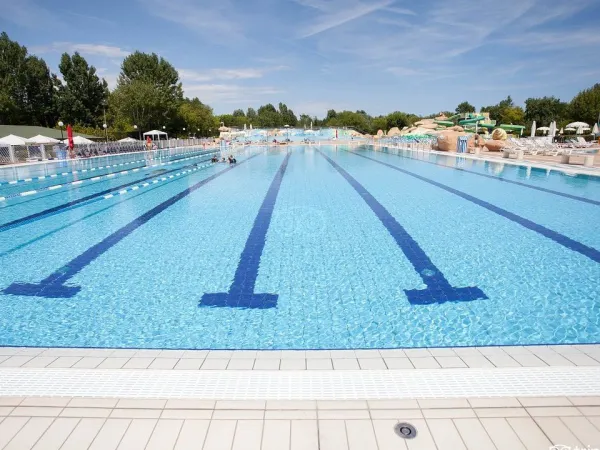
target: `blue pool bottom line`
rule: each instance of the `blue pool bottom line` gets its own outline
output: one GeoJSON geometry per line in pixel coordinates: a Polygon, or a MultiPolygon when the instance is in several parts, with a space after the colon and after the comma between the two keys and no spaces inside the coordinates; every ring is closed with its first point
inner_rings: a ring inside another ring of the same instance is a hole
{"type": "Polygon", "coordinates": [[[227,293],[205,293],[201,299],[199,306],[224,307],[233,307],[259,309],[273,308],[277,306],[278,294],[262,293],[258,294],[254,293],[261,258],[266,242],[266,237],[282,181],[286,171],[291,154],[289,151],[283,161],[270,186],[260,207],[242,253],[231,287],[227,293]]]}
{"type": "Polygon", "coordinates": [[[424,251],[414,239],[374,196],[354,178],[334,161],[319,150],[317,150],[340,174],[353,188],[375,214],[394,239],[399,247],[410,262],[427,287],[426,289],[404,290],[411,304],[420,305],[453,301],[471,301],[488,298],[482,290],[476,287],[468,287],[458,288],[451,285],[440,270],[436,267],[424,251]]]}

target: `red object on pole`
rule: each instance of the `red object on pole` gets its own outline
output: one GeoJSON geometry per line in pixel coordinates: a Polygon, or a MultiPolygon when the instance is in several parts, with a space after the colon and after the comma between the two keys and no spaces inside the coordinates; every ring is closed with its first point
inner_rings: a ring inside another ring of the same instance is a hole
{"type": "Polygon", "coordinates": [[[71,151],[74,147],[73,134],[73,130],[70,124],[68,125],[67,126],[68,145],[68,146],[71,151]]]}

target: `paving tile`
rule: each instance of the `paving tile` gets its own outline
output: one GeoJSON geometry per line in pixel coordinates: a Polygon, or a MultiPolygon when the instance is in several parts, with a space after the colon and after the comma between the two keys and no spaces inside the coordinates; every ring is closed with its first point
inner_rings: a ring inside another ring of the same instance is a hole
{"type": "MultiPolygon", "coordinates": [[[[139,353],[139,350],[131,349],[117,349],[115,350],[114,350],[108,355],[105,357],[111,357],[128,358],[128,359],[135,356],[139,353]]],[[[154,354],[158,354],[158,352],[154,351],[151,352],[154,354]]]]}
{"type": "Polygon", "coordinates": [[[409,358],[403,358],[387,357],[383,359],[388,369],[415,369],[411,362],[409,358]]]}
{"type": "MultiPolygon", "coordinates": [[[[204,445],[201,450],[230,450],[232,445],[236,426],[236,420],[212,420],[210,423],[204,445]]],[[[199,447],[193,447],[196,449],[199,447]]]]}
{"type": "Polygon", "coordinates": [[[359,364],[357,359],[349,358],[345,358],[343,359],[332,359],[333,366],[334,370],[359,370],[360,368],[359,364]]]}
{"type": "Polygon", "coordinates": [[[173,449],[178,437],[180,431],[183,424],[183,420],[160,420],[156,425],[156,426],[145,449],[146,450],[169,450],[173,449]]]}
{"type": "Polygon", "coordinates": [[[456,357],[457,355],[452,348],[430,348],[429,351],[431,355],[431,356],[438,357],[456,357]]]}
{"type": "Polygon", "coordinates": [[[222,410],[264,410],[266,407],[266,400],[220,400],[216,402],[215,409],[222,410]]]}
{"type": "Polygon", "coordinates": [[[373,420],[372,422],[379,450],[406,450],[407,448],[406,443],[395,434],[394,427],[397,423],[397,420],[373,420]]]}
{"type": "Polygon", "coordinates": [[[68,357],[82,357],[86,355],[88,349],[78,348],[49,348],[40,353],[41,356],[68,357]]]}
{"type": "Polygon", "coordinates": [[[188,359],[180,359],[173,369],[178,370],[199,370],[201,366],[204,361],[204,359],[197,358],[193,359],[192,358],[188,359]]]}
{"type": "Polygon", "coordinates": [[[281,359],[306,359],[306,352],[302,350],[285,350],[281,352],[281,359]]]}
{"type": "Polygon", "coordinates": [[[22,350],[24,350],[22,348],[14,347],[1,347],[0,345],[0,356],[12,356],[17,354],[22,350]]]}
{"type": "Polygon", "coordinates": [[[532,418],[529,417],[525,418],[506,418],[509,424],[526,448],[531,450],[542,449],[549,449],[552,445],[548,439],[532,418]]]}
{"type": "Polygon", "coordinates": [[[108,398],[74,398],[69,400],[68,406],[74,408],[80,407],[91,408],[115,408],[118,402],[118,399],[108,398]]]}
{"type": "Polygon", "coordinates": [[[439,364],[443,368],[463,368],[467,366],[460,357],[456,356],[436,356],[435,358],[439,364]]]}
{"type": "Polygon", "coordinates": [[[232,450],[261,450],[261,445],[263,426],[263,421],[257,420],[239,420],[236,427],[232,450]]]}
{"type": "Polygon", "coordinates": [[[162,350],[158,356],[158,358],[171,358],[178,359],[182,358],[185,352],[184,350],[162,350]]]}
{"type": "Polygon", "coordinates": [[[600,407],[596,406],[582,406],[578,407],[579,411],[584,415],[589,416],[600,416],[600,407]]]}
{"type": "Polygon", "coordinates": [[[404,421],[417,418],[420,419],[424,417],[421,409],[383,409],[381,410],[370,410],[370,415],[372,419],[393,419],[397,421],[404,421]]]}
{"type": "Polygon", "coordinates": [[[456,409],[448,408],[443,408],[439,409],[423,409],[422,412],[426,419],[441,419],[464,418],[473,418],[477,417],[474,410],[465,408],[456,409]]]}
{"type": "Polygon", "coordinates": [[[37,357],[34,357],[22,366],[22,367],[31,368],[45,368],[57,359],[57,357],[35,356],[37,357]]]}
{"type": "Polygon", "coordinates": [[[507,421],[503,418],[482,418],[480,421],[484,427],[487,433],[498,450],[526,450],[519,438],[507,421]]]}
{"type": "Polygon", "coordinates": [[[65,397],[29,397],[22,400],[19,406],[24,407],[56,407],[60,408],[65,407],[69,403],[70,399],[65,397]]]}
{"type": "Polygon", "coordinates": [[[319,450],[319,439],[318,434],[317,421],[309,420],[291,420],[291,435],[290,439],[291,447],[290,445],[291,450],[319,450]]]}
{"type": "Polygon", "coordinates": [[[280,366],[280,370],[306,370],[306,360],[304,359],[282,359],[281,362],[280,366]]]}
{"type": "MultiPolygon", "coordinates": [[[[210,421],[208,420],[185,420],[181,429],[175,446],[175,450],[198,450],[202,449],[208,432],[210,421]]],[[[235,430],[235,423],[234,428],[235,430]]]]}
{"type": "Polygon", "coordinates": [[[460,434],[451,419],[428,419],[427,422],[429,429],[439,450],[449,449],[450,450],[458,450],[462,449],[467,450],[463,442],[460,434]]]}
{"type": "Polygon", "coordinates": [[[536,353],[536,356],[550,366],[573,366],[574,364],[563,356],[555,353],[550,353],[546,354],[542,353],[536,353]]]}
{"type": "Polygon", "coordinates": [[[427,424],[424,419],[414,419],[409,422],[418,430],[417,438],[411,440],[407,440],[406,444],[409,450],[437,450],[437,446],[436,446],[427,424]]]}
{"type": "Polygon", "coordinates": [[[206,359],[230,359],[232,356],[233,351],[214,350],[213,351],[209,351],[209,352],[206,357],[206,359]]]}
{"type": "Polygon", "coordinates": [[[591,448],[600,444],[600,430],[595,427],[586,417],[561,417],[562,422],[566,424],[569,429],[579,440],[583,445],[584,448],[591,448]]]}
{"type": "Polygon", "coordinates": [[[137,350],[134,356],[134,357],[139,358],[149,358],[153,359],[157,357],[161,354],[162,350],[154,349],[140,349],[142,350],[137,350]]]}
{"type": "Polygon", "coordinates": [[[488,347],[477,347],[477,349],[482,355],[486,356],[490,355],[497,356],[506,356],[507,354],[503,349],[502,347],[495,346],[492,346],[488,347]]]}
{"type": "Polygon", "coordinates": [[[183,353],[182,359],[205,359],[209,352],[206,350],[188,350],[183,353]]]}
{"type": "Polygon", "coordinates": [[[506,354],[487,354],[486,357],[494,366],[499,368],[512,367],[521,367],[519,363],[514,359],[510,356],[506,354]]]}
{"type": "Polygon", "coordinates": [[[118,401],[116,408],[131,409],[161,409],[165,407],[167,400],[161,399],[122,399],[118,401]]]}
{"type": "Polygon", "coordinates": [[[71,367],[82,369],[94,369],[98,367],[106,358],[102,357],[98,357],[86,356],[81,359],[71,367]]]}
{"type": "Polygon", "coordinates": [[[570,345],[553,345],[548,348],[555,352],[562,355],[580,354],[582,353],[577,347],[570,345]]]}
{"type": "Polygon", "coordinates": [[[358,358],[359,367],[363,370],[384,370],[388,368],[382,358],[358,358]]]}
{"type": "Polygon", "coordinates": [[[23,417],[8,417],[1,422],[0,423],[0,448],[4,448],[5,445],[9,443],[12,439],[25,425],[28,422],[29,418],[23,417]]]}
{"type": "Polygon", "coordinates": [[[227,368],[227,370],[252,370],[254,366],[255,360],[253,359],[230,359],[227,368]]]}
{"type": "Polygon", "coordinates": [[[425,409],[429,408],[434,409],[450,408],[454,409],[461,408],[469,408],[471,407],[467,399],[419,399],[418,402],[421,408],[425,409]]]}
{"type": "Polygon", "coordinates": [[[13,411],[14,407],[10,406],[0,406],[0,422],[2,421],[5,416],[7,416],[13,411]]]}
{"type": "Polygon", "coordinates": [[[33,448],[33,450],[59,450],[79,422],[79,419],[65,419],[59,418],[53,422],[33,448]]]}
{"type": "Polygon", "coordinates": [[[600,362],[593,358],[588,355],[581,353],[577,354],[564,354],[563,356],[577,366],[600,366],[600,362]]]}
{"type": "Polygon", "coordinates": [[[522,346],[505,346],[501,348],[504,352],[510,355],[531,355],[532,353],[529,349],[529,348],[522,346]]]}
{"type": "Polygon", "coordinates": [[[597,397],[570,397],[568,398],[571,403],[576,406],[600,406],[600,396],[595,396],[597,397]]]}
{"type": "Polygon", "coordinates": [[[378,450],[378,446],[371,420],[353,420],[346,423],[346,428],[349,450],[378,450]]]}
{"type": "Polygon", "coordinates": [[[257,351],[256,359],[281,359],[281,351],[279,350],[274,351],[268,350],[265,350],[261,351],[257,351]]]}
{"type": "Polygon", "coordinates": [[[582,444],[574,434],[569,429],[565,423],[560,420],[562,419],[555,417],[539,417],[534,419],[537,424],[554,445],[561,445],[569,447],[581,446],[582,444]]]}
{"type": "Polygon", "coordinates": [[[427,349],[421,348],[423,349],[404,349],[404,353],[405,353],[407,357],[412,358],[425,357],[429,357],[432,355],[431,354],[428,349],[427,349]]]}
{"type": "Polygon", "coordinates": [[[211,410],[215,408],[216,403],[214,400],[194,399],[171,399],[166,402],[165,409],[207,409],[211,410]]]}
{"type": "Polygon", "coordinates": [[[108,357],[96,368],[101,369],[121,369],[128,362],[129,358],[116,358],[108,357]]]}
{"type": "Polygon", "coordinates": [[[525,367],[546,367],[547,365],[545,362],[536,356],[531,354],[514,354],[510,356],[522,366],[525,367]]]}
{"type": "Polygon", "coordinates": [[[59,417],[85,418],[108,418],[113,409],[105,408],[100,408],[96,407],[90,408],[73,408],[67,407],[62,410],[59,417]]]}
{"type": "Polygon", "coordinates": [[[133,419],[131,422],[118,446],[118,450],[144,450],[149,440],[158,421],[155,419],[133,419]]]}
{"type": "Polygon", "coordinates": [[[280,420],[278,421],[265,421],[264,425],[261,450],[288,450],[290,441],[291,429],[291,422],[288,420],[280,420]]]}
{"type": "Polygon", "coordinates": [[[61,412],[63,408],[59,407],[27,407],[19,406],[15,407],[11,413],[11,416],[28,417],[57,417],[61,412]]]}
{"type": "Polygon", "coordinates": [[[472,450],[495,450],[496,448],[479,420],[471,418],[463,418],[461,419],[454,419],[454,423],[467,449],[472,450]]]}
{"type": "Polygon", "coordinates": [[[317,420],[317,410],[315,409],[313,410],[269,410],[265,411],[265,420],[317,420]]]}
{"type": "Polygon", "coordinates": [[[106,419],[88,418],[82,418],[67,439],[61,448],[61,450],[76,450],[87,449],[92,442],[103,425],[106,419]]]}
{"type": "Polygon", "coordinates": [[[21,367],[33,358],[32,356],[11,356],[7,359],[6,359],[0,363],[0,367],[21,367]]]}
{"type": "Polygon", "coordinates": [[[331,354],[329,350],[312,350],[310,351],[306,351],[306,358],[309,359],[331,359],[331,354]]]}
{"type": "Polygon", "coordinates": [[[256,359],[257,351],[245,350],[237,350],[232,353],[231,359],[256,359]]]}
{"type": "Polygon", "coordinates": [[[88,450],[109,450],[116,449],[131,422],[131,419],[107,419],[93,441],[88,450]]]}
{"type": "Polygon", "coordinates": [[[265,410],[216,410],[213,412],[212,419],[213,421],[218,420],[264,420],[265,410]]]}
{"type": "Polygon", "coordinates": [[[355,356],[355,357],[359,359],[380,358],[382,357],[379,351],[377,350],[354,350],[355,356]]]}
{"type": "Polygon", "coordinates": [[[87,348],[84,357],[94,357],[103,358],[103,359],[112,355],[115,351],[114,349],[108,348],[103,349],[97,348],[99,349],[95,349],[87,348]]]}
{"type": "Polygon", "coordinates": [[[572,416],[581,416],[581,412],[575,407],[528,407],[527,410],[532,417],[549,417],[572,416]]]}
{"type": "Polygon", "coordinates": [[[205,359],[201,367],[201,370],[225,370],[229,362],[229,359],[205,359]]]}
{"type": "Polygon", "coordinates": [[[318,416],[319,420],[342,420],[365,419],[370,419],[370,415],[368,410],[318,410],[318,416]]]}
{"type": "Polygon", "coordinates": [[[310,370],[332,370],[333,368],[332,360],[330,359],[324,359],[318,358],[320,359],[307,359],[307,369],[310,370]]]}
{"type": "Polygon", "coordinates": [[[254,370],[279,370],[281,360],[279,359],[265,358],[261,359],[256,359],[254,365],[254,370]]]}
{"type": "Polygon", "coordinates": [[[320,410],[365,410],[369,407],[367,401],[363,400],[318,400],[317,403],[317,408],[320,410]]]}
{"type": "Polygon", "coordinates": [[[524,408],[500,408],[496,407],[494,408],[476,408],[475,412],[478,417],[502,417],[506,418],[511,417],[529,417],[528,411],[524,408]]]}
{"type": "Polygon", "coordinates": [[[317,402],[313,400],[268,400],[266,403],[266,410],[309,410],[317,408],[317,402]]]}
{"type": "Polygon", "coordinates": [[[123,367],[125,369],[147,369],[154,360],[154,358],[150,357],[133,357],[128,360],[123,367]]]}
{"type": "Polygon", "coordinates": [[[433,369],[440,368],[440,366],[434,357],[410,357],[411,362],[416,369],[433,369]]]}
{"type": "Polygon", "coordinates": [[[149,369],[162,370],[169,370],[173,369],[180,360],[176,358],[167,358],[161,357],[155,359],[148,367],[149,369]]]}
{"type": "Polygon", "coordinates": [[[19,406],[25,398],[23,397],[0,397],[0,406],[19,406]]]}
{"type": "Polygon", "coordinates": [[[169,409],[167,410],[163,410],[160,417],[162,419],[174,419],[189,420],[187,419],[210,420],[213,416],[213,411],[206,409],[169,409]]]}
{"type": "Polygon", "coordinates": [[[473,347],[454,347],[453,349],[454,353],[460,357],[467,356],[473,356],[477,357],[482,356],[482,355],[477,348],[473,347]]]}
{"type": "Polygon", "coordinates": [[[32,448],[35,444],[51,425],[54,419],[53,418],[39,417],[33,417],[28,421],[4,448],[3,450],[23,450],[32,448]]]}
{"type": "Polygon", "coordinates": [[[356,354],[354,350],[331,350],[331,358],[333,359],[337,359],[356,358],[356,354]]]}
{"type": "Polygon", "coordinates": [[[525,407],[533,407],[556,406],[572,406],[572,404],[567,397],[519,397],[518,399],[521,405],[525,407]]]}
{"type": "Polygon", "coordinates": [[[382,349],[379,352],[382,358],[407,358],[406,353],[401,349],[382,349]]]}
{"type": "Polygon", "coordinates": [[[521,403],[515,398],[503,397],[505,398],[469,398],[468,401],[472,408],[498,408],[517,407],[521,407],[521,403]]]}
{"type": "Polygon", "coordinates": [[[48,350],[48,348],[42,347],[21,347],[23,348],[19,348],[15,349],[17,350],[16,354],[23,356],[35,356],[40,355],[46,351],[48,350]]]}
{"type": "Polygon", "coordinates": [[[320,450],[348,450],[347,436],[345,422],[342,420],[319,420],[318,425],[320,450]]]}
{"type": "Polygon", "coordinates": [[[483,354],[478,356],[461,356],[460,359],[462,359],[466,365],[472,369],[481,369],[495,367],[483,354]]]}
{"type": "Polygon", "coordinates": [[[128,419],[144,419],[142,418],[151,419],[156,419],[160,418],[162,411],[157,409],[114,409],[111,413],[109,417],[111,418],[128,419]]]}
{"type": "Polygon", "coordinates": [[[368,403],[369,409],[373,410],[374,409],[415,409],[419,408],[418,400],[408,399],[401,399],[397,400],[369,400],[368,403]]]}

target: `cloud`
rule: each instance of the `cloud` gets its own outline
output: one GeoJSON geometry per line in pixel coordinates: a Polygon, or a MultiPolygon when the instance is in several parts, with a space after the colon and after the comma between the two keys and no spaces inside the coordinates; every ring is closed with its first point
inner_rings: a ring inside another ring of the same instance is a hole
{"type": "Polygon", "coordinates": [[[202,102],[209,103],[231,103],[246,104],[253,101],[256,101],[264,97],[281,94],[285,91],[278,88],[267,86],[265,87],[245,86],[234,84],[190,84],[184,83],[183,87],[186,95],[191,96],[199,97],[202,102]]]}
{"type": "Polygon", "coordinates": [[[42,27],[47,27],[49,23],[54,27],[62,27],[63,23],[62,19],[56,14],[50,10],[40,6],[31,0],[0,0],[0,18],[26,28],[35,29],[42,27]]]}
{"type": "Polygon", "coordinates": [[[66,13],[73,16],[81,19],[85,19],[87,21],[96,22],[100,24],[107,25],[111,26],[112,27],[116,26],[118,24],[116,22],[108,19],[102,18],[92,15],[87,14],[83,14],[68,10],[66,13]]]}
{"type": "Polygon", "coordinates": [[[412,10],[406,8],[390,7],[386,7],[385,10],[386,11],[402,15],[416,15],[416,12],[412,10]]]}
{"type": "Polygon", "coordinates": [[[392,4],[396,0],[385,0],[370,4],[354,1],[353,2],[341,1],[311,0],[296,0],[297,3],[310,8],[318,10],[318,17],[316,22],[304,28],[300,34],[300,38],[307,38],[335,28],[358,19],[392,4]]]}
{"type": "Polygon", "coordinates": [[[61,53],[65,52],[70,53],[78,52],[83,55],[92,55],[103,56],[112,58],[129,56],[130,52],[119,47],[100,44],[88,44],[64,42],[55,42],[51,44],[43,46],[37,46],[30,49],[31,53],[38,54],[51,53],[56,52],[61,53]]]}
{"type": "Polygon", "coordinates": [[[288,66],[281,65],[279,66],[260,68],[249,68],[227,69],[213,69],[205,71],[199,71],[184,69],[178,69],[180,76],[183,81],[198,82],[205,82],[213,80],[229,80],[256,79],[264,77],[267,73],[275,71],[285,70],[289,68],[288,66]]]}

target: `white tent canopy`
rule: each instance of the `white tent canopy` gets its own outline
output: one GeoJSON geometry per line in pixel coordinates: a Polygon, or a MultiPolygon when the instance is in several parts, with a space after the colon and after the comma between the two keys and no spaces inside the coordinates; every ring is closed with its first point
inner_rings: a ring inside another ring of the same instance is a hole
{"type": "MultiPolygon", "coordinates": [[[[92,144],[95,142],[81,136],[75,136],[74,135],[73,140],[74,145],[81,145],[92,144]]],[[[68,139],[63,140],[62,142],[68,144],[68,139]]]]}
{"type": "Polygon", "coordinates": [[[167,135],[167,133],[159,130],[153,130],[143,133],[144,136],[154,136],[167,135]]]}
{"type": "Polygon", "coordinates": [[[27,145],[26,139],[12,134],[9,135],[4,137],[0,139],[0,145],[20,145],[24,146],[27,145]]]}
{"type": "Polygon", "coordinates": [[[129,137],[123,139],[121,139],[117,142],[122,142],[126,143],[131,142],[137,142],[137,140],[133,138],[129,137]]]}
{"type": "Polygon", "coordinates": [[[41,135],[37,135],[33,137],[28,139],[27,140],[28,143],[39,144],[54,144],[59,142],[59,140],[49,137],[41,135]]]}

